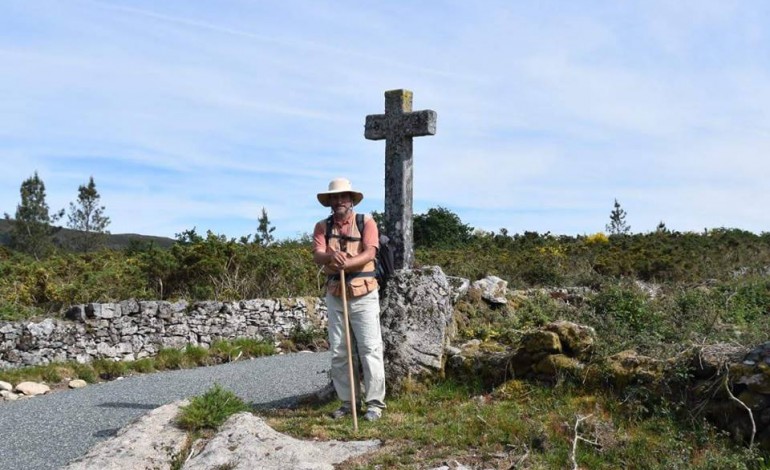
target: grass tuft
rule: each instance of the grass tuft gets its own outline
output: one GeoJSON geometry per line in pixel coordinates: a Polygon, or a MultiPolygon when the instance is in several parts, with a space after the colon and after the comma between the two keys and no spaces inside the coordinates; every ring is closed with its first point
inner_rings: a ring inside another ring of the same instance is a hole
{"type": "Polygon", "coordinates": [[[184,429],[193,432],[207,429],[216,430],[232,415],[244,411],[249,411],[250,407],[232,392],[223,388],[219,384],[215,384],[212,388],[202,395],[193,398],[189,405],[182,408],[177,420],[178,424],[184,429]]]}

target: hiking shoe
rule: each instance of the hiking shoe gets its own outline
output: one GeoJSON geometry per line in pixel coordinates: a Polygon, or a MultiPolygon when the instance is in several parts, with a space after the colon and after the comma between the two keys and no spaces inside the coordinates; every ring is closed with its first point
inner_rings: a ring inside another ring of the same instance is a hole
{"type": "Polygon", "coordinates": [[[381,418],[382,411],[380,409],[376,408],[370,408],[366,413],[364,416],[364,419],[371,422],[378,420],[381,418]]]}
{"type": "Polygon", "coordinates": [[[339,408],[330,414],[330,417],[335,420],[340,419],[346,416],[351,414],[351,409],[343,406],[339,408]]]}

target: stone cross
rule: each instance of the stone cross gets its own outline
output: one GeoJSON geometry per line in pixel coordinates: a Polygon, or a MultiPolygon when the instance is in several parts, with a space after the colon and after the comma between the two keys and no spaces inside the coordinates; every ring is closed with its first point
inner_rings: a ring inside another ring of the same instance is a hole
{"type": "Polygon", "coordinates": [[[371,140],[386,140],[385,179],[385,229],[393,244],[395,269],[412,268],[414,260],[413,237],[413,151],[412,138],[416,136],[435,135],[437,112],[430,110],[425,110],[412,112],[412,92],[407,90],[393,90],[385,92],[385,114],[366,116],[365,131],[365,138],[371,140]]]}

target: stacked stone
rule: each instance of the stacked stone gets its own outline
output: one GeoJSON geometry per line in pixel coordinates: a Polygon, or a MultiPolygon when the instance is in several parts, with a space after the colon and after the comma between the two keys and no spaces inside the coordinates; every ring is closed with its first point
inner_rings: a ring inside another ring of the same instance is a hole
{"type": "Polygon", "coordinates": [[[0,368],[36,365],[74,360],[83,364],[99,358],[119,360],[132,360],[153,356],[162,348],[180,348],[190,344],[208,347],[217,339],[231,339],[244,337],[268,340],[289,336],[294,328],[325,327],[326,309],[320,298],[294,298],[290,299],[260,299],[231,302],[180,302],[128,300],[116,303],[94,303],[72,306],[64,312],[65,319],[48,318],[40,322],[0,322],[0,368]]]}
{"type": "Polygon", "coordinates": [[[448,374],[461,378],[475,378],[490,386],[496,386],[512,378],[536,379],[548,382],[554,381],[560,373],[570,373],[575,374],[582,370],[593,353],[596,335],[593,328],[561,320],[548,324],[523,336],[517,348],[512,351],[488,349],[478,340],[473,340],[457,348],[451,349],[447,367],[448,374]]]}
{"type": "Polygon", "coordinates": [[[731,399],[713,403],[708,410],[712,418],[727,429],[735,436],[745,441],[749,441],[754,425],[756,429],[755,441],[764,449],[770,449],[770,340],[754,348],[747,353],[742,361],[729,367],[729,380],[733,395],[752,411],[751,417],[742,405],[731,399]]]}

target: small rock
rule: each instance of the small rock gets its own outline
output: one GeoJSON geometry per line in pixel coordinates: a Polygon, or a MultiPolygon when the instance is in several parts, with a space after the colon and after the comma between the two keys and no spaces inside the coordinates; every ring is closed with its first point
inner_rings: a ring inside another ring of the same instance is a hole
{"type": "Polygon", "coordinates": [[[18,395],[10,391],[5,390],[1,390],[3,391],[0,391],[0,397],[1,397],[6,400],[10,401],[14,401],[18,399],[19,397],[18,395]]]}
{"type": "Polygon", "coordinates": [[[453,346],[448,346],[445,348],[445,352],[446,352],[448,356],[454,356],[461,353],[462,351],[461,349],[453,346]]]}
{"type": "Polygon", "coordinates": [[[560,372],[570,372],[575,373],[583,369],[584,366],[577,360],[562,354],[547,355],[537,364],[533,365],[533,370],[537,373],[552,376],[560,372]]]}
{"type": "Polygon", "coordinates": [[[595,330],[591,327],[579,325],[571,322],[559,320],[548,324],[543,329],[556,333],[564,350],[569,356],[577,358],[581,360],[587,360],[593,353],[596,334],[595,330]]]}
{"type": "Polygon", "coordinates": [[[529,353],[537,353],[544,352],[550,354],[555,354],[562,353],[562,346],[558,334],[551,331],[536,330],[525,334],[522,338],[521,343],[521,349],[529,353]]]}
{"type": "Polygon", "coordinates": [[[71,389],[78,389],[83,388],[87,386],[87,382],[81,379],[74,379],[76,380],[72,380],[68,383],[68,387],[71,389]]]}
{"type": "Polygon", "coordinates": [[[6,391],[11,392],[13,389],[13,385],[7,382],[1,381],[0,382],[0,391],[6,391]]]}
{"type": "Polygon", "coordinates": [[[50,387],[44,384],[32,382],[22,382],[15,387],[15,391],[22,394],[26,396],[34,396],[44,394],[50,392],[50,387]]]}
{"type": "Polygon", "coordinates": [[[741,377],[736,380],[735,383],[746,385],[750,391],[761,394],[770,394],[770,378],[769,378],[763,374],[753,374],[755,375],[741,377]]]}
{"type": "Polygon", "coordinates": [[[493,304],[505,305],[507,302],[507,281],[495,276],[489,276],[485,278],[474,282],[473,284],[473,288],[479,290],[483,299],[493,304]]]}

